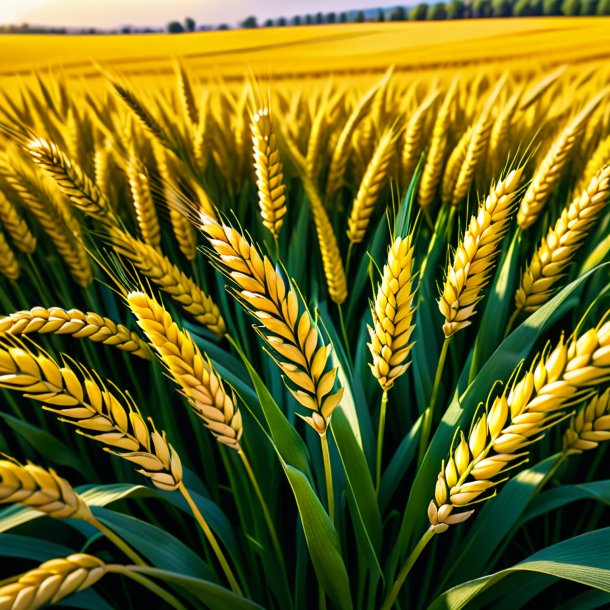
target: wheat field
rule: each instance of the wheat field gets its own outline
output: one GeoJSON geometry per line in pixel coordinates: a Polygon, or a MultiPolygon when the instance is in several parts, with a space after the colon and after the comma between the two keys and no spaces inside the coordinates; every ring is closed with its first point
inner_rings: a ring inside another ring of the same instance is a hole
{"type": "Polygon", "coordinates": [[[119,608],[305,609],[478,608],[602,608],[610,605],[610,485],[606,466],[610,426],[610,19],[540,18],[443,23],[376,24],[218,32],[177,36],[1,37],[0,174],[0,503],[0,609],[27,610],[49,604],[95,610],[119,608]]]}

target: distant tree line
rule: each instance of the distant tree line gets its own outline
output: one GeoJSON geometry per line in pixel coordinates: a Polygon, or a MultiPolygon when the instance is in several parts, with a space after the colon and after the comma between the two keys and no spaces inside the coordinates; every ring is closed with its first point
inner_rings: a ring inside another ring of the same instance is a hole
{"type": "Polygon", "coordinates": [[[267,19],[260,23],[255,16],[247,17],[240,25],[245,28],[293,26],[355,22],[415,21],[477,18],[556,16],[589,16],[593,15],[610,16],[610,0],[452,0],[447,2],[429,4],[424,2],[412,7],[398,6],[392,9],[380,9],[372,13],[369,11],[333,12],[298,15],[288,18],[267,19]]]}

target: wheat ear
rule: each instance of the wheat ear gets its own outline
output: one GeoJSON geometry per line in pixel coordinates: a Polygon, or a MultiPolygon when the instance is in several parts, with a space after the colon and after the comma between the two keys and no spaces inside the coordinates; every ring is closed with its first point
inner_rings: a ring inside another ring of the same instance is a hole
{"type": "Polygon", "coordinates": [[[90,284],[93,278],[92,269],[86,251],[78,240],[79,236],[75,234],[74,219],[70,219],[71,227],[66,222],[66,217],[57,200],[36,178],[12,160],[10,166],[5,167],[5,179],[40,224],[44,231],[48,235],[60,256],[65,262],[73,278],[80,286],[84,287],[90,284]]]}
{"type": "Polygon", "coordinates": [[[505,77],[499,80],[497,85],[491,93],[478,119],[472,129],[472,133],[469,139],[464,159],[457,176],[451,200],[452,205],[458,205],[467,195],[471,187],[474,177],[475,170],[484,153],[488,143],[493,123],[492,110],[502,89],[507,81],[505,77]]]}
{"type": "Polygon", "coordinates": [[[493,489],[503,481],[494,479],[525,460],[528,454],[527,447],[541,438],[542,432],[564,418],[566,409],[580,401],[588,386],[595,385],[610,378],[610,322],[589,330],[578,339],[574,339],[566,346],[562,339],[549,355],[543,354],[521,378],[511,386],[510,391],[495,399],[489,411],[473,419],[467,441],[462,432],[456,448],[452,449],[446,463],[442,465],[437,481],[434,500],[429,505],[428,514],[431,526],[438,533],[446,530],[448,526],[465,520],[475,511],[471,510],[453,513],[454,508],[459,510],[481,500],[480,495],[487,493],[486,499],[494,494],[493,489]]]}
{"type": "Polygon", "coordinates": [[[439,91],[432,91],[418,106],[409,119],[407,123],[401,157],[401,169],[404,182],[408,183],[413,174],[420,157],[422,149],[422,144],[428,111],[439,96],[439,91]]]}
{"type": "Polygon", "coordinates": [[[526,229],[533,225],[540,215],[551,193],[559,181],[562,171],[567,163],[568,157],[578,137],[584,130],[587,120],[603,99],[607,95],[607,91],[602,91],[587,104],[563,129],[556,138],[537,169],[531,182],[521,202],[517,218],[518,224],[522,229],[526,229]]]}
{"type": "Polygon", "coordinates": [[[466,155],[473,131],[471,126],[462,135],[460,139],[452,151],[446,163],[441,186],[441,199],[444,204],[450,204],[452,200],[454,190],[459,173],[466,157],[466,155]]]}
{"type": "Polygon", "coordinates": [[[7,279],[15,281],[19,278],[21,270],[18,262],[13,251],[8,243],[2,230],[0,230],[0,271],[7,279]]]}
{"type": "Polygon", "coordinates": [[[494,158],[495,156],[500,154],[502,146],[506,140],[509,129],[517,111],[517,108],[523,92],[523,86],[519,86],[512,94],[498,115],[493,125],[490,136],[489,151],[490,158],[494,158]]]}
{"type": "Polygon", "coordinates": [[[515,293],[515,303],[518,311],[534,312],[550,299],[554,285],[563,277],[579,247],[583,244],[589,231],[594,225],[607,204],[610,196],[610,165],[598,172],[580,195],[568,206],[564,208],[559,218],[540,243],[522,276],[520,286],[515,293]]]}
{"type": "Polygon", "coordinates": [[[151,421],[144,420],[131,400],[121,393],[118,398],[103,386],[101,380],[88,373],[79,365],[83,378],[82,382],[74,371],[65,364],[61,366],[43,353],[35,354],[23,347],[3,343],[0,347],[0,387],[20,392],[25,396],[46,404],[43,408],[58,415],[60,420],[75,425],[80,433],[105,445],[105,450],[136,465],[140,473],[149,478],[156,487],[165,490],[175,490],[182,480],[182,469],[179,456],[167,441],[164,434],[157,431],[151,421]]]}
{"type": "Polygon", "coordinates": [[[94,519],[88,506],[66,480],[62,478],[52,469],[47,470],[31,463],[24,465],[12,460],[0,460],[0,503],[16,503],[33,508],[53,518],[74,518],[89,521],[94,519]]]}
{"type": "Polygon", "coordinates": [[[285,186],[283,182],[283,172],[278,145],[269,108],[263,105],[251,114],[250,124],[252,139],[252,147],[259,204],[263,224],[277,240],[286,212],[285,186]]]}
{"type": "Polygon", "coordinates": [[[145,359],[151,359],[151,354],[147,344],[136,334],[124,326],[93,312],[85,312],[75,309],[66,310],[59,307],[46,307],[37,306],[31,309],[15,312],[0,319],[0,333],[9,333],[13,335],[21,335],[35,333],[43,334],[48,333],[60,335],[70,335],[79,339],[87,339],[94,342],[99,342],[133,354],[145,359]]]}
{"type": "Polygon", "coordinates": [[[325,198],[328,202],[342,185],[348,160],[348,150],[350,142],[356,128],[368,113],[372,106],[376,96],[382,93],[383,89],[387,86],[391,73],[389,70],[381,81],[368,90],[355,106],[347,120],[339,136],[330,161],[326,186],[325,198]]]}
{"type": "Polygon", "coordinates": [[[186,118],[194,125],[198,124],[199,114],[192,86],[187,72],[181,62],[177,61],[175,65],[176,78],[183,112],[186,118]]]}
{"type": "Polygon", "coordinates": [[[150,187],[149,177],[144,166],[137,156],[135,149],[132,147],[126,170],[138,227],[143,241],[154,248],[160,251],[161,239],[161,234],[159,222],[150,187]]]}
{"type": "Polygon", "coordinates": [[[256,329],[272,351],[272,356],[283,374],[283,378],[288,388],[299,403],[312,411],[312,416],[302,417],[321,435],[325,435],[332,412],[342,399],[343,387],[336,389],[338,368],[332,366],[332,347],[326,344],[317,326],[307,311],[300,304],[298,293],[290,283],[286,283],[267,257],[262,257],[256,248],[234,229],[211,218],[202,216],[202,229],[211,244],[212,253],[219,268],[225,276],[234,282],[234,293],[239,302],[260,324],[256,329]]]}
{"type": "Polygon", "coordinates": [[[0,610],[36,610],[48,604],[56,604],[66,597],[92,586],[103,577],[107,570],[106,564],[97,558],[86,554],[74,554],[64,558],[50,560],[27,572],[13,582],[0,587],[0,610]]]}
{"type": "Polygon", "coordinates": [[[570,455],[597,448],[599,443],[610,440],[610,388],[604,392],[597,394],[571,418],[570,425],[563,435],[563,455],[570,455]]]}
{"type": "Polygon", "coordinates": [[[447,133],[458,84],[457,78],[452,83],[447,91],[435,121],[432,134],[430,145],[422,173],[418,193],[418,203],[423,208],[430,206],[434,199],[441,177],[447,146],[447,133]]]}
{"type": "Polygon", "coordinates": [[[235,397],[231,391],[227,391],[222,380],[209,361],[202,354],[189,333],[179,328],[167,310],[153,298],[142,292],[132,292],[127,295],[127,303],[137,319],[138,323],[157,352],[161,361],[189,401],[196,415],[201,418],[218,441],[238,451],[240,447],[239,441],[243,432],[241,415],[235,403],[235,397]]]}
{"type": "Polygon", "coordinates": [[[483,296],[483,292],[490,278],[502,239],[508,228],[513,213],[522,169],[517,169],[510,172],[506,178],[493,187],[485,200],[479,207],[477,214],[472,217],[462,240],[455,253],[453,261],[448,268],[442,294],[439,301],[439,308],[445,319],[443,327],[445,337],[449,337],[461,329],[471,324],[471,319],[476,312],[475,308],[483,296]]]}
{"type": "Polygon", "coordinates": [[[6,232],[10,237],[15,247],[20,251],[26,253],[33,253],[36,248],[36,238],[31,232],[25,221],[19,214],[16,208],[10,200],[0,191],[0,223],[6,232]]]}
{"type": "Polygon", "coordinates": [[[372,356],[371,370],[383,390],[389,391],[398,377],[406,371],[409,365],[407,361],[413,343],[409,343],[414,327],[413,319],[415,311],[414,298],[415,294],[414,283],[414,248],[410,234],[405,238],[397,237],[389,248],[387,262],[384,266],[382,280],[378,288],[376,298],[371,308],[373,327],[368,327],[370,338],[369,349],[372,356]]]}
{"type": "Polygon", "coordinates": [[[390,176],[389,169],[395,152],[396,132],[390,128],[382,135],[371,159],[368,164],[357,193],[348,222],[347,234],[351,243],[359,243],[363,241],[376,203],[382,190],[390,176]]]}
{"type": "Polygon", "coordinates": [[[600,170],[610,163],[610,135],[609,135],[599,143],[586,165],[581,177],[575,189],[575,192],[580,193],[586,188],[594,176],[598,174],[600,170]]]}

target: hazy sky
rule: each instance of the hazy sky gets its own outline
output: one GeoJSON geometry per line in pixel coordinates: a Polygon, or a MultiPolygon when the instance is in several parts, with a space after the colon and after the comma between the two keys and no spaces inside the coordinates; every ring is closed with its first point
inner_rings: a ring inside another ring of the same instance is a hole
{"type": "Polygon", "coordinates": [[[388,2],[376,0],[258,0],[254,1],[242,0],[0,0],[0,23],[19,23],[26,22],[39,25],[112,27],[128,24],[141,26],[146,25],[164,25],[171,20],[191,16],[199,23],[217,24],[223,22],[234,23],[252,14],[260,18],[285,16],[290,17],[296,14],[314,13],[321,10],[325,12],[374,7],[380,5],[393,5],[392,0],[388,2]]]}

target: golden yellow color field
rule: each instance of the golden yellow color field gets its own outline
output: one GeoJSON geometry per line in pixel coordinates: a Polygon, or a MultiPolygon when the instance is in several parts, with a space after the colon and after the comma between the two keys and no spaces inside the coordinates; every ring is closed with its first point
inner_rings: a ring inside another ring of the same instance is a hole
{"type": "Polygon", "coordinates": [[[177,35],[55,36],[15,35],[0,37],[0,55],[3,59],[0,75],[13,81],[33,69],[60,68],[69,76],[99,76],[93,62],[118,70],[126,75],[157,74],[172,71],[171,58],[179,57],[200,76],[242,77],[249,67],[278,78],[310,75],[349,74],[384,71],[388,64],[394,64],[398,70],[440,70],[462,68],[466,66],[507,62],[531,66],[532,62],[550,66],[564,62],[605,61],[610,55],[610,18],[550,18],[410,23],[355,24],[226,31],[177,35]]]}

